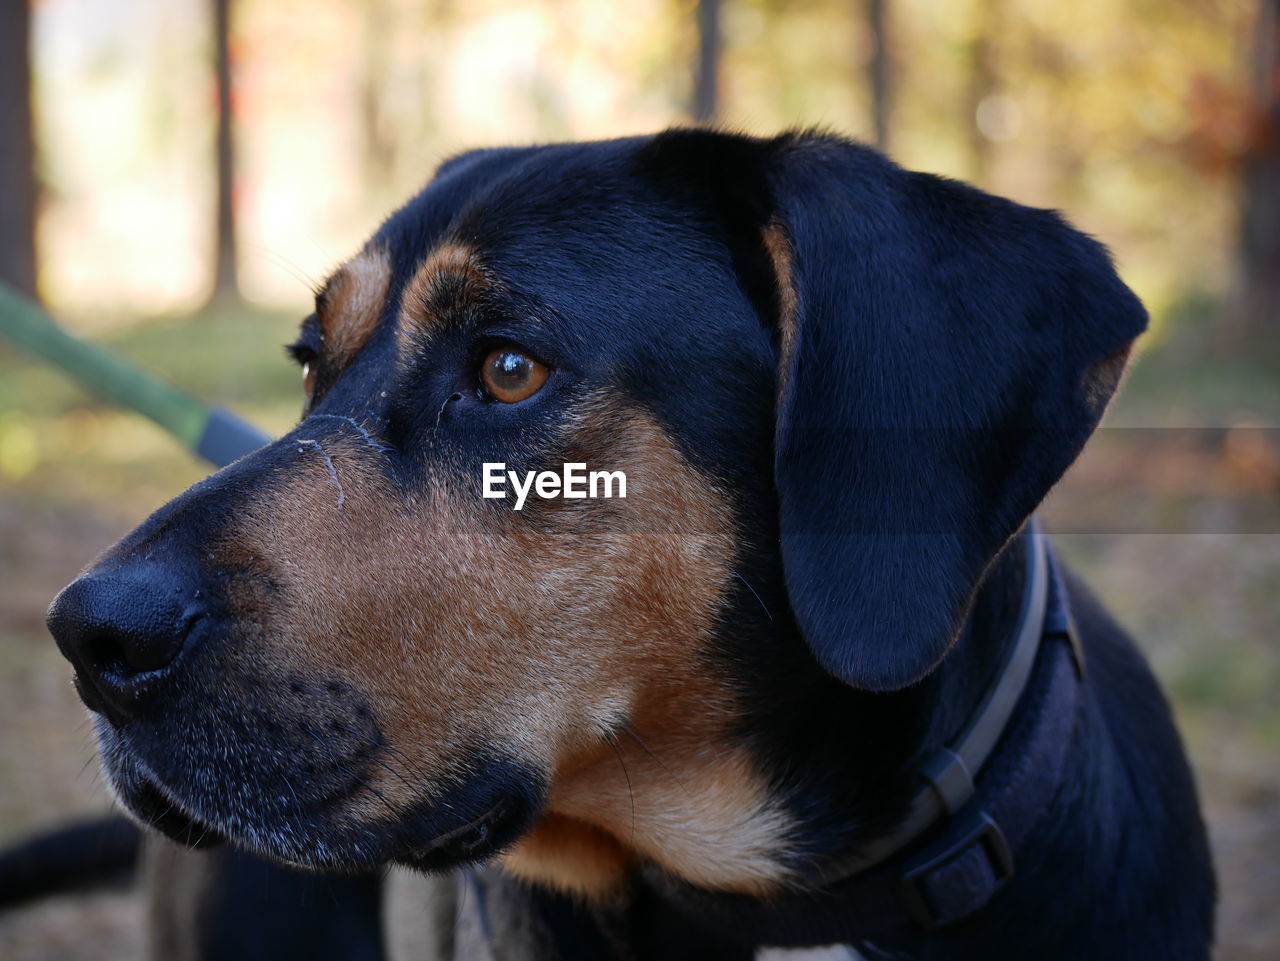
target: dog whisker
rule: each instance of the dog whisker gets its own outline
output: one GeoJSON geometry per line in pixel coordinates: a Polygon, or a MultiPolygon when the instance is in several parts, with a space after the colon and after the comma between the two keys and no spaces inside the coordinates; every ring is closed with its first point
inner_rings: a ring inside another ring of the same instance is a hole
{"type": "Polygon", "coordinates": [[[617,745],[615,740],[612,736],[605,739],[613,751],[619,762],[627,785],[631,809],[631,843],[634,845],[636,824],[635,798],[630,776],[622,754],[617,745]]]}
{"type": "Polygon", "coordinates": [[[751,585],[741,574],[736,571],[731,571],[734,577],[738,579],[751,594],[759,604],[761,608],[771,622],[775,619],[769,609],[759,595],[751,585]]]}
{"type": "MultiPolygon", "coordinates": [[[[399,771],[375,755],[370,755],[369,759],[397,778],[408,788],[414,789],[414,784],[399,771]]],[[[339,725],[338,729],[359,737],[367,739],[377,747],[387,747],[383,743],[367,735],[343,725],[339,725]]]]}
{"type": "Polygon", "coordinates": [[[618,729],[629,735],[645,752],[654,762],[660,766],[667,775],[691,800],[694,796],[665,762],[653,752],[629,723],[624,722],[618,729]]]}
{"type": "Polygon", "coordinates": [[[287,273],[295,280],[307,287],[313,296],[318,296],[322,290],[322,286],[318,281],[289,258],[274,249],[264,245],[242,241],[243,248],[248,252],[253,252],[259,255],[287,273]]]}
{"type": "MultiPolygon", "coordinates": [[[[354,736],[364,739],[378,749],[386,751],[403,762],[409,774],[424,781],[430,781],[430,773],[406,754],[385,741],[361,731],[342,725],[338,725],[339,729],[354,736]]],[[[412,788],[413,784],[401,773],[375,756],[371,759],[381,764],[389,771],[397,776],[407,786],[412,788]]],[[[450,806],[443,804],[446,809],[450,806]]]]}
{"type": "MultiPolygon", "coordinates": [[[[379,749],[387,751],[402,760],[410,774],[419,778],[424,782],[430,783],[430,774],[402,751],[387,743],[364,732],[339,724],[337,728],[367,741],[379,749]]],[[[404,774],[376,756],[371,756],[370,759],[398,778],[410,791],[415,789],[414,783],[407,779],[404,774]]],[[[459,824],[466,824],[471,819],[458,812],[449,802],[441,800],[436,806],[446,812],[459,824]]],[[[307,730],[314,737],[319,737],[313,731],[307,730]]],[[[365,782],[365,787],[373,788],[365,782]]]]}
{"type": "Polygon", "coordinates": [[[306,724],[302,724],[301,729],[318,742],[328,755],[331,762],[337,769],[348,776],[358,785],[364,788],[379,799],[394,815],[398,816],[402,813],[390,802],[382,792],[368,783],[365,779],[337,761],[330,745],[319,735],[314,732],[306,724]]]}
{"type": "Polygon", "coordinates": [[[303,806],[300,798],[291,782],[285,774],[281,771],[281,779],[293,797],[296,806],[298,810],[302,810],[303,806]]]}

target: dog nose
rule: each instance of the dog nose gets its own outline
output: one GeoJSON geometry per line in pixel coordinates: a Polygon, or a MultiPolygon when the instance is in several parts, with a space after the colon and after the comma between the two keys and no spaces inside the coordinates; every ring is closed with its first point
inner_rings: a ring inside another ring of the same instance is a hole
{"type": "Polygon", "coordinates": [[[61,651],[75,669],[78,689],[87,706],[119,724],[133,714],[156,673],[170,664],[181,651],[204,612],[200,604],[183,585],[160,570],[132,568],[122,572],[85,574],[68,586],[53,600],[46,622],[61,651]]]}

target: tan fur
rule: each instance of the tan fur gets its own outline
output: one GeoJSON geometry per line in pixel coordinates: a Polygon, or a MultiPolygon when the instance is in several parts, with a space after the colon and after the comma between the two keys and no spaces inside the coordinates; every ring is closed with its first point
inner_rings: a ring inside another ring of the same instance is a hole
{"type": "Polygon", "coordinates": [[[781,224],[775,221],[769,224],[763,231],[763,240],[766,252],[773,266],[778,293],[779,360],[778,375],[778,393],[780,398],[788,382],[798,323],[799,304],[795,286],[792,247],[781,224]]]}
{"type": "Polygon", "coordinates": [[[551,851],[539,862],[519,848],[507,866],[513,873],[592,897],[638,853],[659,863],[674,874],[694,883],[750,894],[766,894],[787,879],[778,858],[792,823],[772,797],[744,750],[724,744],[723,719],[712,715],[704,725],[697,716],[680,712],[678,724],[666,717],[633,740],[625,734],[586,767],[555,779],[548,811],[568,817],[557,825],[556,840],[562,847],[576,825],[581,825],[573,848],[589,847],[590,863],[564,863],[551,851]],[[622,844],[615,850],[592,843],[600,832],[622,844]]]}
{"type": "Polygon", "coordinates": [[[391,273],[389,259],[385,250],[373,248],[363,251],[342,267],[330,278],[318,300],[318,316],[326,359],[337,371],[347,366],[367,341],[377,326],[387,299],[391,273]]]}
{"type": "Polygon", "coordinates": [[[446,311],[460,302],[474,297],[494,283],[473,249],[456,241],[446,241],[434,249],[418,268],[406,288],[401,302],[402,314],[399,332],[402,351],[411,350],[424,334],[428,334],[446,311]]]}
{"type": "Polygon", "coordinates": [[[1128,344],[1089,367],[1083,375],[1083,384],[1087,404],[1095,415],[1100,416],[1115,393],[1126,369],[1131,350],[1133,344],[1128,344]]]}
{"type": "Polygon", "coordinates": [[[348,810],[355,820],[378,819],[440,794],[460,775],[461,754],[469,745],[496,749],[546,774],[551,782],[548,816],[506,861],[513,872],[594,896],[616,883],[632,856],[642,853],[692,881],[734,890],[761,891],[785,878],[779,859],[789,824],[743,751],[730,747],[728,731],[738,709],[708,652],[713,624],[728,592],[735,549],[723,495],[683,459],[651,416],[598,396],[567,420],[561,441],[573,459],[628,473],[626,500],[531,502],[517,515],[506,501],[482,501],[480,468],[439,467],[423,490],[399,491],[384,477],[376,450],[347,434],[300,441],[286,481],[257,495],[217,549],[219,563],[268,575],[277,590],[268,598],[255,576],[240,578],[236,607],[257,633],[240,644],[242,671],[350,683],[369,701],[389,747],[367,774],[371,788],[349,799],[348,810]],[[642,744],[619,728],[625,718],[642,744]]]}
{"type": "Polygon", "coordinates": [[[577,821],[553,814],[541,817],[536,827],[502,857],[501,862],[507,873],[525,880],[595,899],[608,897],[622,885],[634,855],[616,836],[582,821],[577,821]]]}

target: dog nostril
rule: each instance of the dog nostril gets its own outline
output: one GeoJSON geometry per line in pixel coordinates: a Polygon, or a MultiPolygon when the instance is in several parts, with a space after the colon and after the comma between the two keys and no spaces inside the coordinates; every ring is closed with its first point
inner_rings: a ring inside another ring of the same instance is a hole
{"type": "Polygon", "coordinates": [[[122,677],[135,672],[130,668],[139,669],[136,664],[131,664],[119,639],[113,632],[97,632],[89,636],[84,643],[85,656],[88,664],[100,674],[122,677]]]}
{"type": "Polygon", "coordinates": [[[82,695],[89,706],[118,720],[136,710],[143,690],[136,682],[170,665],[187,643],[196,638],[198,624],[206,615],[205,608],[195,603],[184,604],[185,586],[176,585],[169,571],[133,567],[120,572],[87,574],[62,591],[49,610],[48,625],[61,650],[75,667],[82,695]]]}
{"type": "Polygon", "coordinates": [[[108,626],[92,632],[84,642],[86,660],[99,674],[125,680],[135,676],[160,670],[173,661],[186,630],[173,633],[160,631],[148,632],[141,631],[129,632],[108,626]]]}

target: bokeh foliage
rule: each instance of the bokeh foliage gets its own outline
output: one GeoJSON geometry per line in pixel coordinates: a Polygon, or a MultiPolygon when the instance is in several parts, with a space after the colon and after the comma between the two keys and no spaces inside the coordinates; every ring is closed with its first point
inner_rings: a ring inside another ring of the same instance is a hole
{"type": "MultiPolygon", "coordinates": [[[[696,42],[692,0],[639,0],[623,5],[587,0],[552,0],[516,5],[500,0],[371,0],[359,5],[327,0],[237,0],[233,39],[242,271],[251,298],[296,309],[307,301],[306,286],[356,246],[388,208],[419,187],[442,156],[476,145],[628,134],[659,128],[685,118],[696,42]]],[[[1247,97],[1251,0],[948,0],[892,0],[887,24],[893,73],[890,149],[906,165],[972,180],[1029,204],[1057,207],[1115,249],[1123,272],[1161,319],[1186,296],[1222,294],[1231,284],[1238,207],[1233,155],[1240,139],[1238,103],[1247,97]]],[[[208,25],[201,0],[51,0],[36,8],[36,64],[42,168],[47,187],[41,230],[44,293],[52,303],[85,319],[193,308],[205,296],[209,270],[212,112],[208,25]]],[[[724,5],[720,122],[754,133],[815,124],[870,139],[871,123],[866,71],[872,48],[863,4],[846,0],[733,0],[724,5]]]]}

